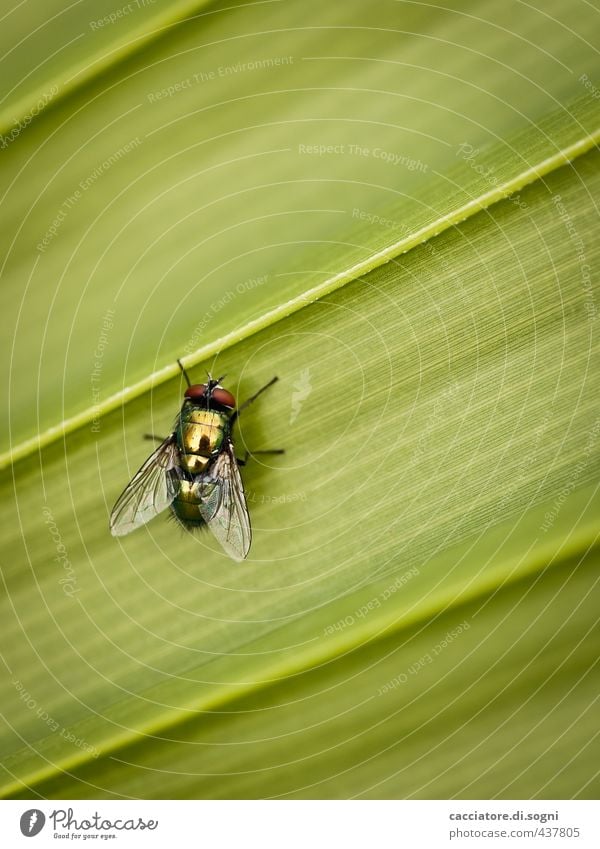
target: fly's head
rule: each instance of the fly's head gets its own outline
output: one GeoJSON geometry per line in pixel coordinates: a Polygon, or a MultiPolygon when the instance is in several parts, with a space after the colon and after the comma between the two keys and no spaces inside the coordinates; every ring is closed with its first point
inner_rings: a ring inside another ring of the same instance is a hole
{"type": "Polygon", "coordinates": [[[206,409],[217,408],[223,408],[227,411],[232,411],[236,405],[235,397],[227,390],[221,386],[221,381],[224,376],[214,380],[209,373],[207,383],[189,385],[185,392],[184,398],[188,399],[197,404],[206,403],[206,409]]]}

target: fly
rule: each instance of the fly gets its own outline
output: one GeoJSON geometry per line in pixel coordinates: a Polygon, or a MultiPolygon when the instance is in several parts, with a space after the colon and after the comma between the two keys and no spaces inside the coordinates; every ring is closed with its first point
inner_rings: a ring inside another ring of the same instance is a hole
{"type": "MultiPolygon", "coordinates": [[[[125,535],[148,522],[166,509],[170,509],[175,519],[189,531],[207,526],[232,560],[241,561],[247,556],[252,539],[251,526],[239,466],[244,466],[250,452],[242,459],[236,458],[232,436],[233,427],[241,412],[277,381],[275,377],[237,408],[234,396],[220,384],[223,377],[216,380],[210,376],[206,384],[192,384],[182,364],[178,361],[187,385],[181,410],[175,420],[172,432],[164,439],[149,434],[147,438],[160,440],[160,444],[134,476],[117,501],[110,515],[110,531],[115,536],[125,535]]],[[[252,452],[256,454],[283,454],[283,450],[252,452]]]]}

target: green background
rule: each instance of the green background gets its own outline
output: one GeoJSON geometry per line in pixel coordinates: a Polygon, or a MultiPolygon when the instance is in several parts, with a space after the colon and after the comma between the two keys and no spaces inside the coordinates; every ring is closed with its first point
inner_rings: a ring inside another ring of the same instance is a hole
{"type": "Polygon", "coordinates": [[[98,26],[110,3],[19,6],[5,18],[0,191],[4,393],[2,497],[3,796],[31,798],[589,798],[597,795],[598,521],[598,106],[597,11],[590,3],[426,5],[415,3],[157,3],[98,26]],[[286,455],[250,464],[243,472],[254,530],[251,557],[241,565],[229,562],[209,536],[188,537],[162,518],[121,541],[109,536],[106,519],[114,500],[148,453],[143,432],[167,433],[181,401],[181,378],[173,360],[183,354],[194,378],[217,371],[242,401],[276,372],[281,381],[240,419],[239,448],[285,447],[286,455]],[[29,122],[40,96],[56,89],[47,108],[29,122]]]}

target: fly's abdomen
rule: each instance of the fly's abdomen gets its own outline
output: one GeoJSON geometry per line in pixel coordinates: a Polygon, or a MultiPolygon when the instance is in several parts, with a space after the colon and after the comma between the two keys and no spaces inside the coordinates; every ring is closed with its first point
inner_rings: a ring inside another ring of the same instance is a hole
{"type": "Polygon", "coordinates": [[[177,496],[170,506],[176,517],[182,524],[190,529],[194,527],[203,525],[204,522],[199,511],[199,507],[200,501],[198,491],[198,482],[188,480],[184,478],[179,481],[179,490],[177,496]]]}
{"type": "Polygon", "coordinates": [[[211,459],[218,454],[223,443],[228,425],[228,417],[224,413],[193,407],[182,411],[177,436],[181,464],[185,470],[194,475],[200,474],[205,471],[211,459]]]}

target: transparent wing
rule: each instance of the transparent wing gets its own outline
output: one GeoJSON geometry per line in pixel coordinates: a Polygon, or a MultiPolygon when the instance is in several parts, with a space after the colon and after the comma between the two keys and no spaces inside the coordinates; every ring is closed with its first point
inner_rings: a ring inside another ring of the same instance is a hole
{"type": "Polygon", "coordinates": [[[132,479],[116,502],[110,517],[110,531],[115,536],[121,536],[129,533],[149,521],[168,507],[176,496],[180,476],[179,453],[175,440],[175,434],[171,433],[149,457],[132,479]]]}
{"type": "Polygon", "coordinates": [[[241,478],[232,445],[230,443],[219,455],[206,474],[201,477],[198,483],[198,491],[200,502],[199,509],[202,517],[227,554],[236,561],[241,561],[247,556],[252,539],[250,522],[241,478]]]}

